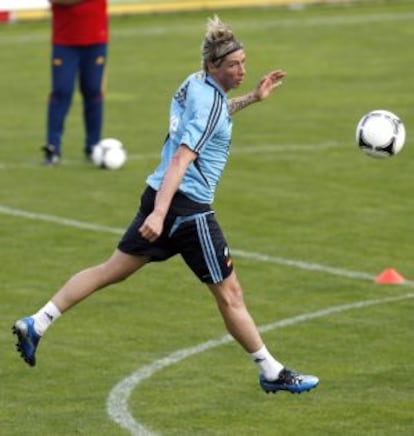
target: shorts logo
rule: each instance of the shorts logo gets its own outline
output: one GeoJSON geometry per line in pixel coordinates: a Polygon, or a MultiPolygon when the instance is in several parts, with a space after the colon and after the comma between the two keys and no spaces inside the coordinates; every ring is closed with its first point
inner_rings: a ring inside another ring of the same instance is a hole
{"type": "Polygon", "coordinates": [[[54,58],[52,62],[53,66],[61,66],[63,64],[63,60],[60,58],[54,58]]]}
{"type": "Polygon", "coordinates": [[[230,253],[228,246],[227,245],[224,249],[224,255],[226,262],[227,267],[230,267],[232,264],[233,263],[231,258],[230,253]]]}
{"type": "Polygon", "coordinates": [[[98,56],[96,59],[95,63],[97,64],[95,65],[103,65],[105,63],[105,59],[104,56],[98,56]]]}

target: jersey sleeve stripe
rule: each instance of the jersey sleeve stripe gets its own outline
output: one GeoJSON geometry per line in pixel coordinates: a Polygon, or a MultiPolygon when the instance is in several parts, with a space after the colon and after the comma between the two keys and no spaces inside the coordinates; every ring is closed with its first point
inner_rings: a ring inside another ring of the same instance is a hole
{"type": "Polygon", "coordinates": [[[213,104],[206,124],[206,127],[200,139],[193,150],[198,153],[204,144],[209,138],[209,137],[216,126],[220,117],[221,112],[223,104],[223,100],[221,96],[218,91],[215,91],[213,104]]]}

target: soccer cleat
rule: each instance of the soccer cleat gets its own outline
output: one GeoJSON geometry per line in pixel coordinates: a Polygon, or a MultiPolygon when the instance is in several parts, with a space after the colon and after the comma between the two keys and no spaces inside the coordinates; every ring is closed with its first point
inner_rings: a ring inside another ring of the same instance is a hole
{"type": "Polygon", "coordinates": [[[260,385],[265,392],[268,393],[270,392],[275,393],[282,390],[291,392],[292,393],[300,393],[305,391],[309,391],[314,388],[319,384],[319,380],[316,376],[310,375],[302,375],[288,369],[284,368],[280,373],[278,379],[273,381],[269,381],[262,375],[260,375],[260,385]]]}
{"type": "Polygon", "coordinates": [[[43,164],[46,166],[51,166],[56,165],[60,162],[60,157],[56,151],[56,150],[55,146],[51,145],[46,145],[40,149],[44,152],[44,159],[43,164]]]}
{"type": "Polygon", "coordinates": [[[38,344],[40,340],[41,336],[37,334],[34,328],[34,319],[31,317],[26,317],[15,322],[12,328],[13,334],[17,335],[17,339],[16,348],[17,350],[28,365],[32,366],[36,366],[36,359],[35,355],[38,344]]]}

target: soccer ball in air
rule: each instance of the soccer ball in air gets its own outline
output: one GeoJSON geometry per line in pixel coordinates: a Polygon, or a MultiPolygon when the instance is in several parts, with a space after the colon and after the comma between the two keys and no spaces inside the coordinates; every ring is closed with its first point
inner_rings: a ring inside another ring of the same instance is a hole
{"type": "Polygon", "coordinates": [[[359,122],[356,131],[356,141],[359,148],[369,156],[380,158],[387,158],[395,155],[400,152],[404,145],[406,134],[404,125],[398,116],[389,111],[383,110],[374,110],[363,116],[359,122]]]}
{"type": "Polygon", "coordinates": [[[106,169],[115,170],[120,168],[126,163],[127,155],[122,143],[118,140],[113,138],[107,138],[101,140],[98,144],[93,147],[92,154],[92,160],[94,164],[98,167],[106,169]]]}

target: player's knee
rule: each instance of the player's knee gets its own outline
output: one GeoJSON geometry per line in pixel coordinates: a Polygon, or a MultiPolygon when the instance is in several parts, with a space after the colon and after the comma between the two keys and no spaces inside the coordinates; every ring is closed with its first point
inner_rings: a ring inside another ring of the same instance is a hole
{"type": "Polygon", "coordinates": [[[55,104],[70,103],[72,96],[72,91],[65,88],[56,88],[50,95],[49,100],[51,104],[55,104]]]}
{"type": "Polygon", "coordinates": [[[220,288],[219,292],[216,294],[219,304],[223,307],[234,309],[238,309],[244,307],[244,301],[242,289],[237,282],[232,282],[220,288]]]}
{"type": "Polygon", "coordinates": [[[97,87],[98,88],[81,89],[81,92],[85,101],[86,102],[92,104],[90,103],[102,102],[103,100],[103,94],[101,89],[97,87]]]}

